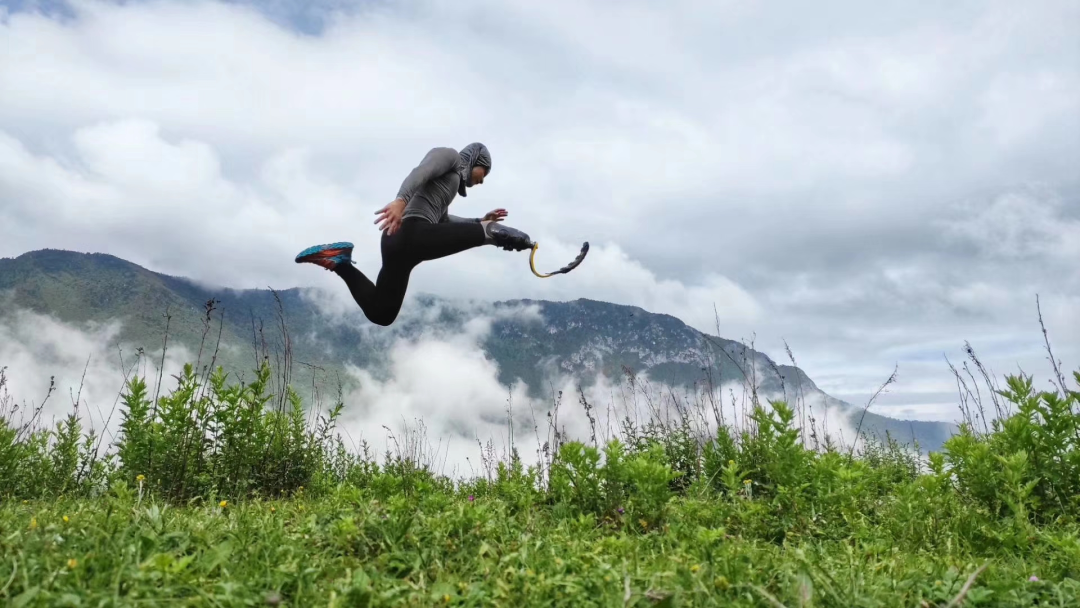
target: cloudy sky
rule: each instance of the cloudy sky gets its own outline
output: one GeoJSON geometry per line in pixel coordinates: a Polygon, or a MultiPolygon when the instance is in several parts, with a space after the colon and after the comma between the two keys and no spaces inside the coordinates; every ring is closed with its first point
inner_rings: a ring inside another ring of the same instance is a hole
{"type": "Polygon", "coordinates": [[[115,2],[0,0],[0,257],[47,247],[110,253],[159,271],[232,287],[326,286],[338,298],[348,294],[331,273],[292,263],[296,252],[315,243],[352,240],[360,269],[375,274],[379,264],[374,212],[393,198],[402,179],[430,147],[485,142],[495,165],[489,181],[452,205],[453,214],[476,217],[498,206],[510,210],[508,222],[541,242],[541,264],[560,267],[587,239],[594,251],[573,274],[540,282],[527,271],[527,255],[488,248],[422,266],[413,274],[412,291],[473,298],[603,299],[676,315],[697,328],[747,340],[780,360],[785,339],[813,380],[833,396],[862,401],[899,365],[899,377],[877,412],[928,419],[955,418],[955,390],[944,357],[960,362],[967,339],[999,375],[1023,368],[1045,384],[1049,370],[1036,317],[1036,293],[1058,358],[1071,370],[1080,364],[1080,14],[1079,2],[774,2],[711,0],[640,2],[486,0],[213,2],[168,0],[115,2]]]}

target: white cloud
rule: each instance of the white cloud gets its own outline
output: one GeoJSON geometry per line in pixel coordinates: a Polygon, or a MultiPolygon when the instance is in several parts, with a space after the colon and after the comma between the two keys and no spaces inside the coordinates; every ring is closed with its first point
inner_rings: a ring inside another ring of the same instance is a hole
{"type": "MultiPolygon", "coordinates": [[[[269,160],[261,172],[261,181],[238,185],[223,176],[216,153],[202,141],[165,141],[156,125],[143,121],[119,121],[80,129],[73,137],[79,154],[69,167],[30,153],[13,137],[0,138],[0,158],[12,159],[0,167],[1,174],[19,178],[17,205],[8,212],[35,214],[34,227],[47,228],[48,235],[26,234],[16,239],[62,248],[90,248],[100,237],[83,231],[82,208],[93,207],[99,227],[113,232],[108,252],[170,274],[189,274],[192,262],[205,269],[196,275],[199,280],[230,286],[261,286],[243,272],[255,269],[278,280],[313,276],[316,267],[298,267],[290,260],[301,243],[332,241],[319,233],[323,215],[351,215],[358,226],[371,223],[348,206],[349,195],[339,186],[311,172],[304,151],[290,151],[269,160]],[[138,170],[147,161],[150,171],[138,170]],[[229,264],[220,264],[224,251],[229,264]]],[[[712,304],[719,306],[725,319],[752,322],[760,313],[753,297],[729,279],[713,274],[696,285],[661,278],[612,243],[595,244],[581,269],[550,282],[539,282],[528,273],[526,254],[511,255],[488,248],[424,265],[414,273],[413,283],[428,291],[433,287],[451,296],[463,297],[481,293],[493,298],[538,297],[611,299],[673,314],[704,329],[713,325],[712,304]],[[492,281],[492,276],[510,276],[506,282],[492,281]],[[449,277],[443,265],[455,267],[449,277]]],[[[560,267],[576,255],[578,246],[563,243],[557,237],[533,233],[543,244],[538,256],[542,272],[560,267]]],[[[359,243],[355,255],[360,268],[375,278],[380,261],[371,241],[359,243]]],[[[326,274],[323,284],[345,299],[349,295],[337,278],[326,274]]]]}
{"type": "Polygon", "coordinates": [[[77,0],[64,20],[18,10],[0,19],[0,256],[46,247],[107,252],[168,273],[234,287],[311,285],[332,290],[348,306],[347,294],[335,276],[291,261],[296,252],[313,243],[352,240],[359,267],[373,276],[380,264],[373,212],[391,199],[404,175],[431,146],[486,142],[496,161],[491,179],[453,207],[454,214],[477,216],[496,206],[510,209],[509,223],[540,240],[544,268],[562,266],[587,239],[594,250],[573,274],[540,282],[527,273],[525,255],[486,249],[423,265],[413,275],[411,291],[472,298],[595,298],[673,314],[701,329],[712,329],[715,304],[725,338],[757,333],[778,353],[779,337],[789,338],[812,377],[830,376],[851,390],[869,383],[854,371],[865,365],[887,375],[893,364],[887,349],[1009,334],[1001,366],[1028,359],[1029,315],[1035,291],[1063,337],[1063,357],[1075,362],[1077,277],[1077,166],[1080,154],[1080,52],[1075,45],[1076,3],[956,3],[922,11],[904,2],[811,5],[688,1],[663,5],[568,3],[430,1],[397,6],[329,1],[313,5],[159,1],[123,4],[77,0]],[[288,15],[325,23],[315,36],[288,29],[288,15]],[[1031,183],[1044,186],[1037,196],[1006,194],[1031,183]]]}
{"type": "MultiPolygon", "coordinates": [[[[563,374],[544,379],[563,395],[556,401],[532,398],[524,384],[505,386],[498,381],[498,369],[480,347],[496,319],[513,318],[543,323],[536,305],[494,308],[486,304],[465,304],[472,317],[464,326],[395,340],[387,348],[388,368],[376,374],[364,369],[349,368],[359,386],[344,396],[345,409],[338,425],[348,446],[365,440],[379,459],[387,449],[417,456],[440,472],[457,476],[483,474],[480,452],[490,441],[499,457],[507,457],[510,445],[508,416],[512,410],[514,422],[513,443],[526,463],[536,463],[544,443],[553,441],[552,421],[567,439],[589,442],[594,430],[579,399],[577,378],[563,374]]],[[[107,436],[101,449],[110,449],[122,422],[120,398],[126,373],[142,374],[154,391],[160,353],[147,353],[133,371],[134,352],[123,352],[123,368],[116,342],[121,328],[118,323],[77,325],[19,308],[0,319],[0,367],[6,367],[7,393],[27,416],[46,395],[50,376],[55,376],[55,391],[45,405],[40,421],[49,426],[71,412],[76,396],[83,425],[107,436]]],[[[602,377],[584,391],[590,404],[598,443],[621,435],[621,422],[628,418],[640,426],[652,418],[669,421],[678,416],[675,398],[698,431],[712,435],[718,425],[711,404],[721,410],[725,422],[738,428],[746,426],[748,387],[738,382],[718,386],[712,396],[675,389],[642,373],[634,386],[602,377]]],[[[827,419],[832,434],[846,428],[844,437],[854,437],[847,420],[835,406],[825,406],[818,394],[804,396],[816,413],[820,431],[827,419]]],[[[166,356],[161,392],[167,395],[184,363],[193,362],[194,353],[174,344],[166,356]]],[[[442,309],[434,307],[408,313],[438,316],[442,309]]],[[[306,394],[303,379],[296,388],[306,394]]]]}
{"type": "MultiPolygon", "coordinates": [[[[6,367],[7,394],[20,407],[12,422],[19,423],[29,422],[34,410],[42,407],[37,423],[50,427],[77,409],[85,432],[91,428],[100,436],[104,435],[103,449],[107,449],[117,433],[121,422],[119,396],[124,387],[125,377],[134,373],[145,377],[151,392],[156,388],[161,354],[148,353],[139,360],[130,348],[125,350],[116,343],[121,328],[119,322],[76,324],[62,322],[53,317],[22,309],[8,309],[0,319],[0,367],[6,367]],[[50,381],[55,390],[49,395],[50,381]]],[[[162,374],[161,393],[168,393],[175,382],[171,376],[180,373],[184,364],[195,360],[195,354],[181,345],[172,345],[166,354],[162,374]]]]}
{"type": "MultiPolygon", "coordinates": [[[[420,443],[426,455],[420,460],[433,464],[436,470],[454,475],[482,474],[481,448],[491,442],[500,458],[507,458],[511,440],[526,464],[536,463],[544,445],[554,439],[553,424],[566,439],[591,443],[593,435],[601,447],[609,438],[625,438],[621,425],[629,418],[640,429],[650,420],[676,424],[682,411],[694,429],[704,436],[714,436],[719,420],[737,430],[748,428],[750,386],[742,382],[729,382],[715,388],[711,394],[666,386],[663,381],[640,374],[633,385],[601,376],[582,392],[591,409],[588,413],[580,400],[579,380],[565,374],[544,379],[553,389],[552,399],[531,398],[524,383],[506,387],[497,380],[497,366],[485,357],[479,345],[490,319],[481,317],[478,324],[459,334],[396,340],[387,352],[389,371],[382,379],[363,369],[351,370],[360,387],[348,395],[341,428],[355,441],[366,440],[380,457],[385,450],[414,454],[406,444],[420,443]],[[507,420],[512,411],[515,430],[511,439],[507,420]]],[[[795,425],[807,424],[806,441],[810,442],[809,415],[816,416],[816,429],[822,436],[826,428],[835,441],[854,442],[856,429],[845,411],[818,391],[801,394],[801,401],[791,394],[790,407],[807,412],[805,419],[795,418],[795,425]]],[[[781,393],[761,394],[763,400],[783,398],[781,393]]]]}
{"type": "MultiPolygon", "coordinates": [[[[1071,218],[1064,214],[1066,204],[1057,196],[1026,192],[1009,192],[996,197],[988,202],[971,203],[961,210],[966,214],[944,223],[945,235],[971,243],[978,249],[980,255],[997,260],[1021,259],[1025,261],[1057,260],[1071,266],[1080,258],[1080,215],[1071,218]]],[[[1074,272],[1067,272],[1067,276],[1074,275],[1074,272]]]]}

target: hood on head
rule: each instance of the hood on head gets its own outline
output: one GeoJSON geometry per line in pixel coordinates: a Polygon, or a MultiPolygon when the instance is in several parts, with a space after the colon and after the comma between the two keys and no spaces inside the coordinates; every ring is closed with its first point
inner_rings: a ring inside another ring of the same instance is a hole
{"type": "Polygon", "coordinates": [[[491,156],[486,146],[481,143],[477,142],[470,144],[461,150],[459,154],[462,162],[459,171],[460,179],[458,194],[463,197],[467,196],[466,191],[466,187],[471,171],[476,166],[485,167],[490,173],[491,165],[491,156]]]}

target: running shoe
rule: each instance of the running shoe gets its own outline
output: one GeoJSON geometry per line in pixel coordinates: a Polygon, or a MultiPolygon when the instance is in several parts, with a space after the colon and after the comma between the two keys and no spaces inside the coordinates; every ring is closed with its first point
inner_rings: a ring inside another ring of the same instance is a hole
{"type": "Polygon", "coordinates": [[[495,246],[502,248],[509,251],[520,251],[532,249],[533,244],[528,235],[520,231],[497,222],[490,222],[486,227],[487,233],[493,241],[495,246]]]}
{"type": "Polygon", "coordinates": [[[351,258],[353,244],[348,242],[339,242],[330,244],[317,245],[306,249],[296,256],[295,263],[312,263],[323,267],[328,270],[334,270],[338,264],[347,263],[356,264],[351,258]]]}

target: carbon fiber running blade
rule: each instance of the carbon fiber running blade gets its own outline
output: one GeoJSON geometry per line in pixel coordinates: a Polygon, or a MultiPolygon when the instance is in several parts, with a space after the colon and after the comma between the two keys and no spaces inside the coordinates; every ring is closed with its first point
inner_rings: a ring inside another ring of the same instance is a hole
{"type": "Polygon", "coordinates": [[[589,248],[589,243],[585,241],[578,255],[571,263],[556,271],[546,274],[541,274],[536,271],[535,264],[535,257],[539,244],[535,243],[530,257],[530,267],[535,276],[542,278],[548,278],[555,275],[561,274],[565,274],[571,271],[581,264],[588,252],[589,248]]]}

